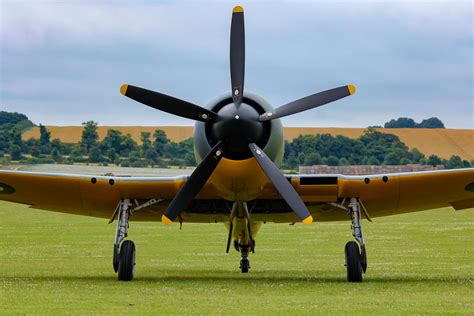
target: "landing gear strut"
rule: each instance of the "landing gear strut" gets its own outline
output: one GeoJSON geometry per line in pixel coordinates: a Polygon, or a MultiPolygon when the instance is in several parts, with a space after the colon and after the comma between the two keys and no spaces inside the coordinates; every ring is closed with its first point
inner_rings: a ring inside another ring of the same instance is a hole
{"type": "Polygon", "coordinates": [[[119,207],[119,211],[114,245],[113,260],[113,265],[115,272],[118,272],[118,279],[121,281],[131,281],[134,275],[135,257],[135,246],[132,240],[127,240],[122,243],[122,241],[128,236],[129,218],[131,214],[131,204],[129,199],[121,199],[119,207]]]}
{"type": "Polygon", "coordinates": [[[247,202],[236,202],[233,203],[230,215],[229,231],[226,250],[227,254],[229,251],[231,240],[234,236],[233,234],[236,227],[240,233],[238,238],[234,240],[234,247],[236,251],[241,252],[240,268],[242,273],[248,273],[250,266],[248,256],[250,250],[253,254],[255,250],[255,241],[252,235],[252,229],[250,219],[251,210],[248,209],[247,202]]]}
{"type": "Polygon", "coordinates": [[[358,243],[351,241],[346,244],[345,249],[345,262],[347,273],[347,278],[348,282],[362,282],[362,273],[365,273],[367,268],[367,261],[365,245],[361,221],[360,202],[358,198],[350,198],[349,209],[352,221],[352,228],[353,232],[352,234],[358,243]],[[360,252],[359,249],[359,244],[360,246],[360,252]]]}

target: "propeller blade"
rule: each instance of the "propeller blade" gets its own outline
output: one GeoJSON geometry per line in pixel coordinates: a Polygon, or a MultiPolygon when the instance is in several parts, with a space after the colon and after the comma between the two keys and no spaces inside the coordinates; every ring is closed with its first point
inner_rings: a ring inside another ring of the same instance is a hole
{"type": "Polygon", "coordinates": [[[120,89],[121,94],[146,105],[159,110],[182,117],[198,121],[206,122],[215,120],[218,115],[214,112],[206,109],[194,104],[160,93],[131,85],[123,84],[120,89]]]}
{"type": "Polygon", "coordinates": [[[231,25],[230,48],[230,65],[231,81],[233,102],[237,105],[241,104],[243,99],[245,64],[245,40],[244,17],[243,7],[237,5],[233,10],[231,25]]]}
{"type": "Polygon", "coordinates": [[[268,156],[254,143],[250,143],[249,147],[253,155],[264,172],[285,201],[295,213],[303,222],[305,224],[312,224],[313,218],[302,200],[296,191],[286,178],[268,156]]]}
{"type": "Polygon", "coordinates": [[[259,116],[259,121],[266,121],[290,115],[311,109],[340,99],[350,95],[354,94],[356,90],[355,86],[351,85],[347,85],[317,93],[286,104],[277,108],[272,111],[265,113],[259,116]]]}
{"type": "Polygon", "coordinates": [[[182,186],[180,190],[171,202],[162,217],[162,222],[165,224],[171,224],[178,216],[181,212],[187,208],[194,197],[198,194],[217,166],[222,157],[223,150],[222,147],[222,140],[215,145],[193,172],[186,183],[182,186]]]}

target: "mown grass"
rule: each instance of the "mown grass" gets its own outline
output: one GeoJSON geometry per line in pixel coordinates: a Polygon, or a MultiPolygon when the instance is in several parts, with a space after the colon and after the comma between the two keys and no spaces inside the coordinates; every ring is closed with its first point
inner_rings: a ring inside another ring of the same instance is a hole
{"type": "Polygon", "coordinates": [[[136,279],[132,282],[118,282],[112,268],[111,259],[115,225],[108,225],[105,220],[34,210],[12,203],[0,202],[0,229],[2,236],[0,243],[0,278],[1,282],[0,313],[62,314],[67,313],[90,314],[158,313],[175,314],[345,314],[349,313],[364,314],[448,313],[473,314],[474,210],[455,212],[449,208],[386,218],[377,218],[374,223],[364,223],[368,254],[369,267],[363,284],[346,284],[343,247],[351,239],[349,222],[317,223],[309,226],[278,224],[265,224],[257,239],[256,253],[251,256],[251,272],[243,276],[238,270],[239,256],[237,252],[225,253],[226,232],[222,224],[185,224],[180,231],[178,225],[165,226],[160,223],[131,223],[129,238],[135,241],[137,248],[136,279]]]}

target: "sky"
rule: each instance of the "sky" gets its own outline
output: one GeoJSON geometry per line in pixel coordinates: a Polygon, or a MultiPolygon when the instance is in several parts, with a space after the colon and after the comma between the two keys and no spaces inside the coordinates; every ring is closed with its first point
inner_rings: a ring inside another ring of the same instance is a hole
{"type": "Polygon", "coordinates": [[[241,4],[245,9],[246,53],[245,90],[257,93],[275,107],[320,91],[352,83],[358,88],[356,94],[330,104],[282,119],[284,126],[323,127],[363,127],[378,125],[396,117],[411,117],[416,121],[435,116],[440,118],[448,128],[474,129],[473,84],[473,4],[469,1],[266,1],[239,2],[219,1],[26,1],[0,0],[0,110],[25,113],[33,122],[49,125],[78,125],[91,119],[102,125],[193,125],[192,121],[158,111],[124,97],[119,92],[120,85],[127,83],[168,94],[204,106],[217,95],[230,91],[229,62],[229,38],[232,7],[241,4]]]}

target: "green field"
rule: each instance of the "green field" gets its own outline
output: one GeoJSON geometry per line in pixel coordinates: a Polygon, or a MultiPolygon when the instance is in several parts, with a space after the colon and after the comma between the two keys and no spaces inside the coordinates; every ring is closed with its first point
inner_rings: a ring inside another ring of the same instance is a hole
{"type": "Polygon", "coordinates": [[[137,254],[136,279],[132,282],[118,282],[112,268],[111,259],[115,225],[108,225],[106,220],[32,210],[20,205],[0,202],[1,255],[0,260],[0,313],[62,314],[67,313],[90,314],[158,313],[185,314],[262,314],[365,313],[380,314],[437,313],[474,314],[474,214],[473,210],[455,212],[450,208],[387,218],[376,218],[372,224],[364,221],[369,265],[364,282],[360,284],[349,284],[345,282],[344,243],[351,239],[350,222],[316,223],[308,225],[265,224],[257,239],[256,253],[250,257],[251,272],[243,276],[238,269],[239,255],[235,251],[225,254],[226,232],[222,224],[198,225],[194,224],[165,226],[160,223],[130,223],[129,237],[136,242],[137,254]]]}

